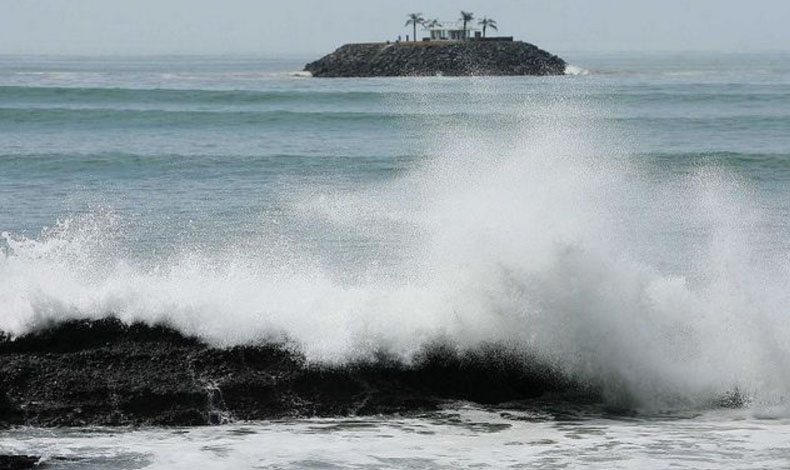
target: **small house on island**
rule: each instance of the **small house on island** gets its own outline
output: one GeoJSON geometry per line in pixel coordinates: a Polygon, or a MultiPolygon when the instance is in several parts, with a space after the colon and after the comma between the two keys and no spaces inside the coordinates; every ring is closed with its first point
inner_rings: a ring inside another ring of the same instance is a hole
{"type": "Polygon", "coordinates": [[[430,33],[429,37],[422,39],[436,41],[442,40],[461,41],[475,37],[480,37],[480,30],[469,25],[464,28],[463,22],[457,21],[451,22],[433,22],[427,26],[430,33]]]}
{"type": "MultiPolygon", "coordinates": [[[[484,17],[476,22],[483,28],[477,28],[473,26],[474,14],[470,12],[462,11],[460,19],[455,21],[440,21],[436,19],[429,20],[423,17],[421,13],[411,13],[407,15],[408,19],[404,26],[412,28],[411,42],[417,42],[417,27],[421,26],[424,30],[429,32],[429,36],[421,38],[423,42],[470,41],[513,41],[513,37],[487,37],[487,29],[498,30],[495,19],[484,17]]],[[[409,35],[406,35],[406,42],[409,42],[409,35]]],[[[398,36],[398,44],[402,38],[398,36]]]]}

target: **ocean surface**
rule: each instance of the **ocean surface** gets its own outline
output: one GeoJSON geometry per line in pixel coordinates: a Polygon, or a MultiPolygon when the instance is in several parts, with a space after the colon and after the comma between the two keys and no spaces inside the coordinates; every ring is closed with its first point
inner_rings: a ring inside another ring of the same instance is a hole
{"type": "Polygon", "coordinates": [[[411,416],[236,423],[196,429],[12,429],[0,431],[0,453],[43,454],[53,468],[110,469],[245,468],[602,468],[783,468],[790,461],[790,54],[566,54],[570,73],[559,77],[315,79],[298,72],[310,58],[212,57],[0,57],[0,329],[17,336],[63,319],[115,316],[125,321],[163,322],[218,346],[274,341],[288,341],[317,363],[340,364],[384,351],[408,362],[432,341],[440,340],[463,352],[494,343],[518,350],[557,368],[572,379],[601,389],[606,403],[599,409],[540,402],[504,411],[455,402],[439,413],[411,416]],[[735,393],[746,405],[726,410],[715,405],[735,393]],[[606,412],[609,406],[633,411],[621,416],[606,412]]]}

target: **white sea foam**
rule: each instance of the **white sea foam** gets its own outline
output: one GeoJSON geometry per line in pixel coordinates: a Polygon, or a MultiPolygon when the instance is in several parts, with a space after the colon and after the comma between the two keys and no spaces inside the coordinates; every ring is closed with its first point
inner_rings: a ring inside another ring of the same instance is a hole
{"type": "Polygon", "coordinates": [[[574,65],[568,64],[567,63],[566,68],[564,73],[567,75],[589,75],[590,71],[586,69],[574,65]]]}
{"type": "Polygon", "coordinates": [[[709,413],[694,419],[609,420],[603,419],[544,421],[541,415],[515,410],[506,414],[517,419],[508,419],[495,412],[461,406],[457,409],[434,414],[429,419],[388,417],[298,420],[251,423],[181,429],[132,428],[94,429],[79,432],[69,429],[14,428],[0,431],[0,447],[7,453],[43,456],[46,467],[92,469],[143,468],[150,470],[253,468],[324,468],[439,469],[510,468],[514,465],[548,468],[639,470],[649,468],[700,469],[703,458],[707,468],[729,468],[758,469],[787,467],[788,420],[765,421],[750,419],[738,413],[709,413]]]}
{"type": "Polygon", "coordinates": [[[602,386],[611,399],[649,407],[690,406],[735,389],[762,402],[781,403],[788,388],[790,278],[786,253],[756,251],[774,236],[760,228],[760,215],[745,184],[718,168],[702,167],[687,177],[659,177],[628,158],[622,143],[596,139],[597,130],[565,122],[562,116],[581,112],[562,101],[544,104],[555,111],[538,123],[527,119],[509,141],[458,124],[433,138],[433,158],[397,180],[347,192],[309,188],[282,198],[309,230],[282,233],[263,217],[258,248],[185,246],[180,254],[142,264],[125,247],[120,215],[101,212],[65,219],[35,239],[4,233],[8,252],[0,258],[0,329],[17,335],[64,318],[97,318],[112,314],[126,321],[164,322],[219,345],[288,339],[317,361],[345,361],[383,348],[408,360],[426,343],[440,337],[462,350],[493,342],[525,350],[557,366],[570,375],[602,386]],[[380,246],[383,254],[335,264],[299,248],[305,239],[323,238],[330,247],[335,233],[355,234],[380,246]]]}

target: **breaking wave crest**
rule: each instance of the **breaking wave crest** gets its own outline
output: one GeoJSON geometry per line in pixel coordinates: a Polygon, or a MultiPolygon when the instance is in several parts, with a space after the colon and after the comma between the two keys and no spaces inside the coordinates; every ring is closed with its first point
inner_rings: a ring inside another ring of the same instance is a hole
{"type": "Polygon", "coordinates": [[[0,265],[0,329],[17,336],[65,319],[114,316],[126,322],[164,323],[220,346],[269,341],[288,341],[301,348],[310,360],[337,363],[368,357],[383,351],[410,362],[426,343],[441,340],[460,351],[496,344],[523,351],[577,380],[599,387],[612,402],[652,408],[702,405],[734,390],[758,402],[782,402],[790,384],[788,314],[790,262],[776,241],[779,236],[762,225],[759,205],[744,182],[716,166],[700,165],[688,174],[665,173],[629,157],[624,144],[597,137],[596,129],[568,126],[557,116],[536,123],[525,119],[523,131],[505,142],[482,129],[459,126],[445,129],[431,144],[433,158],[393,181],[373,183],[353,191],[307,188],[280,196],[295,222],[284,224],[264,213],[254,243],[227,242],[226,246],[183,245],[177,253],[140,259],[124,236],[125,216],[109,210],[66,217],[36,237],[5,233],[0,265]],[[358,240],[339,247],[337,240],[358,240]]]}

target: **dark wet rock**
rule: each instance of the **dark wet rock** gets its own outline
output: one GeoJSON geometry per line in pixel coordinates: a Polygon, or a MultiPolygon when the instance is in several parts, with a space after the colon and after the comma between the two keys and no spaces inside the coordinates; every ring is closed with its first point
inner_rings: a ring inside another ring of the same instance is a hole
{"type": "Polygon", "coordinates": [[[374,360],[332,367],[308,363],[303,356],[282,345],[239,346],[227,349],[214,348],[164,326],[126,325],[115,319],[92,321],[70,321],[12,340],[4,336],[0,341],[0,425],[68,426],[101,425],[193,425],[214,424],[229,419],[269,419],[289,417],[362,415],[431,411],[447,400],[466,400],[489,404],[534,397],[570,388],[570,384],[551,369],[495,346],[463,354],[441,344],[428,347],[413,365],[405,365],[383,355],[374,360]]]}
{"type": "Polygon", "coordinates": [[[565,73],[566,64],[564,60],[531,44],[519,41],[469,41],[465,42],[439,42],[347,44],[318,60],[306,65],[305,69],[317,77],[366,77],[389,76],[425,76],[528,75],[561,75],[565,73]]]}
{"type": "Polygon", "coordinates": [[[23,470],[36,468],[39,461],[40,457],[24,455],[0,455],[0,470],[23,470]]]}

